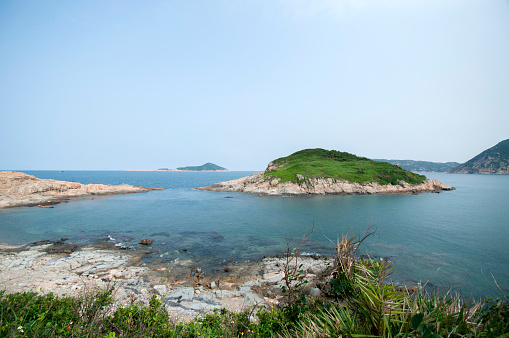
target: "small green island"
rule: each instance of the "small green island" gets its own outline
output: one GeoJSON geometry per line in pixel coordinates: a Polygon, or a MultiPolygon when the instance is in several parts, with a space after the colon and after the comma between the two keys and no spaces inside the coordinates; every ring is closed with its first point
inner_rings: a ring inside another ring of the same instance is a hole
{"type": "Polygon", "coordinates": [[[200,166],[193,166],[179,167],[174,170],[176,171],[227,171],[229,170],[225,168],[217,165],[213,163],[206,163],[200,166]]]}
{"type": "Polygon", "coordinates": [[[270,162],[265,171],[235,180],[215,184],[211,186],[196,188],[202,190],[236,192],[246,192],[269,195],[312,195],[335,194],[392,194],[426,192],[438,192],[444,190],[453,190],[454,188],[446,185],[437,180],[428,179],[424,176],[404,170],[399,166],[384,162],[375,161],[365,157],[361,157],[345,152],[317,148],[298,151],[288,156],[279,158],[270,162]]]}
{"type": "Polygon", "coordinates": [[[331,178],[337,180],[344,180],[357,183],[376,182],[382,185],[392,184],[397,185],[402,181],[412,184],[420,184],[427,180],[425,176],[417,174],[407,171],[396,165],[385,162],[380,162],[348,153],[334,150],[318,149],[307,149],[296,152],[286,157],[283,157],[272,161],[272,165],[265,171],[265,178],[270,180],[276,178],[280,179],[279,183],[290,182],[296,183],[305,178],[315,179],[322,178],[331,178]]]}

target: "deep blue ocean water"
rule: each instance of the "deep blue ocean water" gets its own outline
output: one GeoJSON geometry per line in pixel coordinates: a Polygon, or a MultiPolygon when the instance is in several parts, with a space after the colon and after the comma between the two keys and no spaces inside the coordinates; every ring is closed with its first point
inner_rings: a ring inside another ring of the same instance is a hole
{"type": "Polygon", "coordinates": [[[458,189],[454,191],[413,195],[377,195],[290,197],[262,196],[251,194],[198,191],[193,188],[246,176],[253,172],[141,172],[119,171],[24,171],[39,178],[49,178],[83,183],[126,184],[167,188],[162,191],[79,199],[56,205],[54,209],[27,207],[0,210],[0,243],[19,245],[45,239],[55,240],[65,236],[71,242],[81,244],[110,239],[117,244],[136,248],[141,238],[153,238],[153,252],[146,260],[165,263],[175,259],[192,259],[204,267],[212,269],[226,261],[246,261],[284,252],[289,240],[291,247],[298,246],[301,237],[315,225],[315,231],[305,245],[303,250],[309,253],[333,254],[333,246],[327,238],[334,241],[345,232],[361,234],[369,227],[377,232],[362,244],[361,251],[375,257],[388,257],[395,265],[394,280],[402,282],[425,282],[434,274],[430,282],[444,291],[450,289],[461,293],[466,297],[498,297],[498,292],[490,287],[484,276],[491,281],[491,272],[503,288],[509,288],[509,176],[493,175],[467,175],[427,173],[426,177],[438,179],[458,189]]]}

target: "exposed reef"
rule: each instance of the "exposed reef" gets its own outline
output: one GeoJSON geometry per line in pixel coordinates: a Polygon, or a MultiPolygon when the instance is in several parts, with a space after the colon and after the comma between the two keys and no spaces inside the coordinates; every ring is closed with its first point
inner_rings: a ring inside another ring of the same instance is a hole
{"type": "Polygon", "coordinates": [[[0,209],[4,208],[26,206],[46,206],[60,203],[63,200],[79,197],[90,197],[96,195],[103,195],[146,192],[153,190],[161,190],[164,188],[159,188],[137,187],[125,184],[121,185],[85,184],[47,179],[40,179],[24,173],[11,171],[0,172],[0,209]]]}

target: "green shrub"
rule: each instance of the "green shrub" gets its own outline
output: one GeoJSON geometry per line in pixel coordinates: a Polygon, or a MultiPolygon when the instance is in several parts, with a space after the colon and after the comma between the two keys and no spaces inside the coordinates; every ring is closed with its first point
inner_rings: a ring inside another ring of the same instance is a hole
{"type": "MultiPolygon", "coordinates": [[[[496,298],[498,299],[491,299],[491,298],[486,301],[486,308],[481,317],[480,324],[487,336],[500,337],[509,337],[509,305],[507,301],[507,297],[504,297],[504,299],[496,298]]],[[[505,289],[505,293],[509,295],[509,291],[505,289]]]]}

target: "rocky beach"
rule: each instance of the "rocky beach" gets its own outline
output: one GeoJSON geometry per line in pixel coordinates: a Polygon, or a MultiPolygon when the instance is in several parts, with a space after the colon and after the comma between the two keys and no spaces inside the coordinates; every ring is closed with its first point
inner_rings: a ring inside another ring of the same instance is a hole
{"type": "Polygon", "coordinates": [[[134,193],[147,192],[153,190],[162,190],[162,188],[137,187],[125,184],[119,185],[89,184],[85,184],[47,179],[40,179],[24,173],[11,171],[2,171],[0,174],[0,209],[4,208],[26,206],[47,206],[59,203],[70,198],[75,198],[92,197],[98,195],[104,195],[134,193]]]}
{"type": "MultiPolygon", "coordinates": [[[[104,289],[114,287],[113,293],[116,305],[137,302],[148,304],[149,299],[154,295],[164,303],[168,312],[178,320],[188,320],[217,308],[239,311],[255,305],[264,306],[275,306],[284,299],[280,287],[284,285],[284,269],[286,257],[271,257],[256,261],[225,264],[220,270],[205,273],[192,261],[174,261],[166,265],[151,265],[144,263],[143,258],[150,250],[122,250],[108,242],[79,246],[68,243],[63,239],[58,241],[42,241],[20,247],[0,245],[0,284],[7,293],[34,291],[44,293],[52,292],[58,295],[76,296],[100,288],[104,289]]],[[[304,257],[299,257],[298,263],[305,272],[308,283],[304,292],[313,297],[319,297],[322,293],[319,280],[327,269],[329,260],[324,257],[304,257]]]]}

